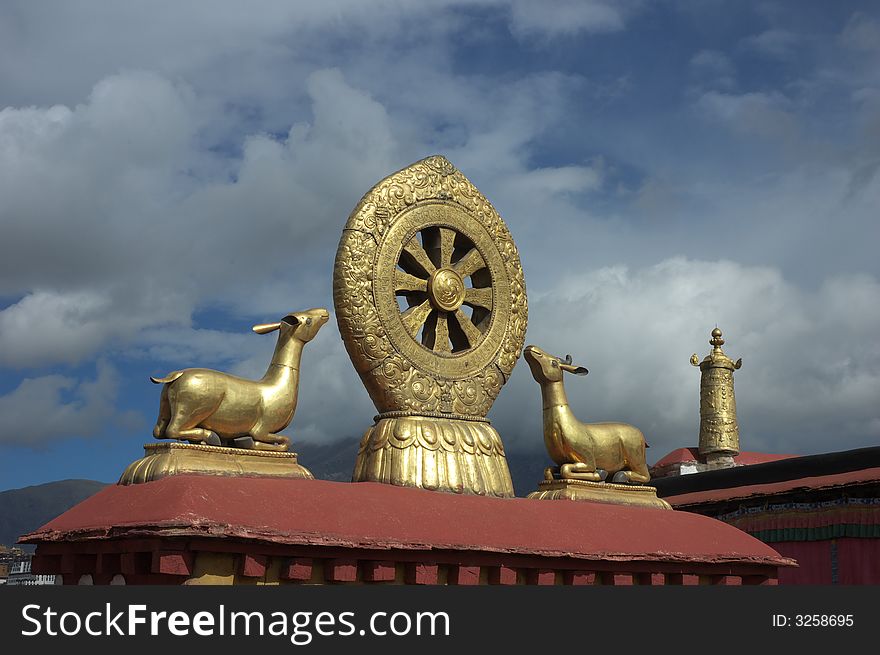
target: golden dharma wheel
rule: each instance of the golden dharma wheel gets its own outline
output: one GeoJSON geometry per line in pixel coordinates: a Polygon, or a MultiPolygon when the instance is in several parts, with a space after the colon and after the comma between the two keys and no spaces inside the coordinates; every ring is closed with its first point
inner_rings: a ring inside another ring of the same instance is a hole
{"type": "Polygon", "coordinates": [[[363,197],[350,216],[341,238],[334,269],[334,301],[339,328],[349,354],[381,415],[484,418],[515,365],[524,344],[527,319],[527,303],[523,274],[516,247],[501,217],[470,181],[442,156],[433,156],[416,163],[382,180],[363,197]]]}

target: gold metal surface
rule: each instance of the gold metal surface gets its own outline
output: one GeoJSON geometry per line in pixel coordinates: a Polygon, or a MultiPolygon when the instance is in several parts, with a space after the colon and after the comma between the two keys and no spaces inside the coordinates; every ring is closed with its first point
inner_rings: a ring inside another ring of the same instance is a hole
{"type": "Polygon", "coordinates": [[[580,480],[544,480],[538,484],[538,490],[529,494],[528,498],[544,500],[573,500],[656,508],[657,509],[672,509],[671,505],[663,499],[657,498],[655,487],[644,485],[628,485],[580,480]]]}
{"type": "Polygon", "coordinates": [[[118,484],[127,485],[144,483],[175,475],[204,475],[291,478],[313,479],[311,472],[299,464],[295,453],[209,446],[173,442],[144,445],[145,456],[129,465],[120,478],[118,484]]]}
{"type": "MultiPolygon", "coordinates": [[[[481,423],[516,364],[524,342],[527,320],[527,304],[523,274],[515,244],[502,219],[474,185],[443,157],[433,155],[382,180],[363,197],[350,216],[341,236],[334,269],[334,303],[340,332],[351,359],[377,409],[391,421],[390,427],[373,426],[364,439],[377,439],[402,416],[446,417],[450,420],[476,420],[478,433],[486,429],[481,423]]],[[[504,463],[505,479],[488,492],[475,482],[462,488],[462,492],[507,495],[511,487],[502,450],[499,461],[504,463]]],[[[354,480],[375,480],[379,469],[360,460],[371,447],[362,450],[355,468],[354,480]]],[[[393,483],[422,486],[413,468],[413,478],[386,475],[393,483]]],[[[463,466],[480,468],[479,462],[468,457],[463,466]]],[[[400,430],[410,430],[409,422],[401,421],[400,430]]],[[[427,478],[443,477],[438,471],[427,478]]]]}
{"type": "Polygon", "coordinates": [[[721,346],[725,343],[720,329],[716,328],[712,329],[710,343],[714,349],[700,362],[695,352],[690,359],[690,363],[701,369],[699,453],[704,456],[711,455],[735,455],[739,453],[739,435],[734,388],[733,371],[741,368],[742,362],[741,358],[734,362],[722,350],[721,346]]]}
{"type": "Polygon", "coordinates": [[[466,492],[512,498],[514,492],[500,436],[488,422],[480,421],[414,416],[404,417],[380,418],[376,424],[367,430],[361,442],[353,477],[353,481],[375,481],[401,486],[410,486],[433,490],[460,493],[466,492]]]}
{"type": "MultiPolygon", "coordinates": [[[[645,458],[646,443],[642,432],[633,426],[621,423],[583,423],[576,418],[569,406],[563,382],[564,371],[585,376],[587,369],[571,364],[570,357],[564,359],[548,354],[536,346],[530,345],[525,348],[524,355],[534,378],[541,387],[542,399],[544,441],[550,458],[559,466],[558,475],[563,480],[579,480],[602,482],[607,474],[612,477],[611,482],[635,484],[646,483],[650,478],[645,458]]],[[[553,480],[556,472],[549,469],[544,473],[549,482],[553,480]]]]}
{"type": "Polygon", "coordinates": [[[158,439],[173,439],[216,446],[223,444],[267,450],[287,451],[290,442],[288,437],[276,434],[289,425],[295,413],[298,393],[300,362],[303,346],[312,340],[329,318],[329,312],[321,307],[287,315],[280,322],[254,326],[253,330],[261,335],[278,330],[279,334],[274,354],[265,375],[258,381],[247,380],[226,373],[200,368],[175,371],[163,378],[150,378],[155,384],[164,383],[161,395],[159,416],[152,435],[158,439]]]}

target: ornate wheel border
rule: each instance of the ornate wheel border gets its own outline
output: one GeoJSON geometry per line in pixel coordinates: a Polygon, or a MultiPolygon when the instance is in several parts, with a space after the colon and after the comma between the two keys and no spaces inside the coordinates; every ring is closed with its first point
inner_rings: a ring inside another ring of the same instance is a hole
{"type": "Polygon", "coordinates": [[[516,364],[524,344],[528,310],[523,273],[516,247],[501,217],[474,185],[442,156],[433,156],[418,162],[382,180],[366,194],[351,213],[340,240],[334,268],[334,302],[339,329],[351,359],[379,411],[431,415],[485,416],[516,364]],[[393,295],[395,266],[401,250],[425,222],[423,214],[438,206],[456,219],[446,224],[465,234],[493,267],[492,280],[495,307],[485,338],[461,356],[443,356],[422,347],[423,353],[401,344],[402,335],[412,338],[404,327],[393,295]]]}

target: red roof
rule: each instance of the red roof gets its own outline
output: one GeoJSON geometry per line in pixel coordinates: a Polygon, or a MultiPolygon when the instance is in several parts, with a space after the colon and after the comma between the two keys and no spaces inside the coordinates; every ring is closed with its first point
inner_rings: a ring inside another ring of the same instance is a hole
{"type": "Polygon", "coordinates": [[[688,506],[696,504],[749,498],[755,496],[767,496],[799,490],[812,490],[829,488],[854,484],[868,483],[880,481],[880,467],[875,467],[844,473],[821,476],[806,477],[772,483],[749,485],[681,494],[663,496],[672,506],[688,506]]]}
{"type": "Polygon", "coordinates": [[[131,536],[163,536],[250,540],[273,543],[351,548],[422,550],[447,549],[603,560],[706,562],[743,562],[777,566],[789,563],[770,547],[739,530],[714,519],[692,513],[575,501],[554,501],[517,498],[502,499],[434,492],[374,483],[346,483],[317,480],[296,480],[177,475],[144,484],[108,487],[21,540],[31,543],[64,542],[131,536]]]}
{"type": "MultiPolygon", "coordinates": [[[[657,462],[654,467],[661,467],[679,463],[695,462],[703,460],[699,454],[698,448],[679,448],[669,453],[657,462]]],[[[798,455],[782,454],[775,454],[745,451],[734,457],[734,461],[740,465],[749,465],[758,464],[796,457],[798,455]]]]}

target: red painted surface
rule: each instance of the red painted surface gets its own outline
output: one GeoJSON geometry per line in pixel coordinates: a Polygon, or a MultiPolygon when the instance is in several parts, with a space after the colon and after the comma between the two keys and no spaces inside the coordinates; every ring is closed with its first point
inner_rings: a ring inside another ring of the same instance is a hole
{"type": "Polygon", "coordinates": [[[517,582],[517,571],[513,568],[505,566],[499,566],[490,570],[489,575],[489,584],[502,585],[515,585],[517,582]]]}
{"type": "Polygon", "coordinates": [[[844,473],[831,475],[799,478],[782,482],[717,489],[663,497],[675,507],[682,507],[695,504],[769,495],[803,489],[808,490],[828,488],[845,485],[880,481],[880,467],[876,467],[844,473]]]}
{"type": "Polygon", "coordinates": [[[720,576],[712,581],[714,585],[715,584],[723,586],[738,586],[742,585],[742,576],[728,575],[730,576],[720,576]]]}
{"type": "Polygon", "coordinates": [[[368,562],[363,565],[364,577],[365,581],[373,582],[394,581],[396,573],[394,562],[374,562],[368,562]]]}
{"type": "Polygon", "coordinates": [[[566,578],[566,584],[575,585],[592,585],[596,584],[596,576],[595,572],[585,572],[579,571],[577,572],[566,572],[565,576],[566,578]]]}
{"type": "Polygon", "coordinates": [[[500,499],[442,493],[371,483],[344,483],[316,480],[289,480],[200,476],[174,476],[146,484],[108,487],[26,537],[26,542],[39,544],[142,535],[169,537],[253,540],[275,544],[368,549],[426,551],[447,550],[534,555],[608,561],[612,560],[717,563],[730,561],[777,566],[785,563],[771,547],[724,523],[693,513],[581,502],[500,499]]]}
{"type": "Polygon", "coordinates": [[[476,585],[480,584],[480,566],[458,566],[450,572],[448,584],[459,585],[476,585]]]}
{"type": "MultiPolygon", "coordinates": [[[[698,448],[680,448],[671,452],[656,462],[653,467],[661,467],[676,464],[692,462],[699,462],[703,461],[703,457],[699,453],[698,448]]],[[[749,465],[758,464],[781,460],[796,457],[798,455],[762,453],[745,451],[734,457],[734,461],[740,465],[749,465]]]]}
{"type": "Polygon", "coordinates": [[[609,585],[620,586],[632,586],[634,583],[633,575],[625,573],[610,573],[605,575],[604,583],[609,585]]]}
{"type": "Polygon", "coordinates": [[[527,577],[529,583],[539,585],[554,585],[556,581],[556,574],[555,570],[544,569],[531,572],[527,577]]]}
{"type": "Polygon", "coordinates": [[[412,564],[407,566],[405,580],[407,584],[428,585],[438,584],[439,568],[437,564],[412,564]]]}
{"type": "Polygon", "coordinates": [[[853,584],[880,584],[880,539],[862,538],[842,538],[837,540],[838,562],[838,583],[846,585],[853,584]]]}
{"type": "Polygon", "coordinates": [[[246,577],[262,578],[266,574],[267,559],[265,556],[246,554],[242,557],[241,574],[246,577]]]}
{"type": "Polygon", "coordinates": [[[292,558],[288,564],[285,570],[282,571],[282,578],[289,580],[301,582],[307,581],[311,579],[313,572],[313,563],[312,559],[302,558],[292,558]]]}
{"type": "Polygon", "coordinates": [[[355,582],[357,577],[357,561],[352,559],[338,559],[328,561],[325,565],[325,579],[329,582],[355,582]]]}
{"type": "MultiPolygon", "coordinates": [[[[152,555],[151,572],[172,575],[188,576],[192,574],[192,568],[193,558],[192,553],[182,552],[172,552],[154,551],[152,555]]],[[[86,570],[92,567],[81,567],[86,570]]]]}

